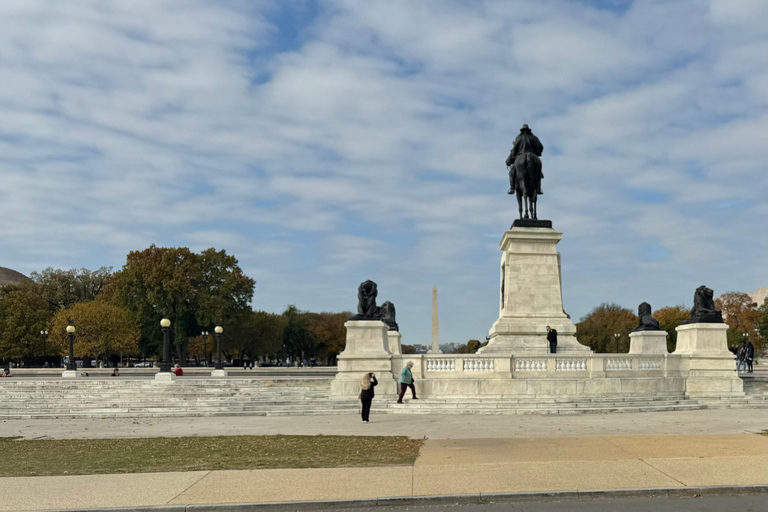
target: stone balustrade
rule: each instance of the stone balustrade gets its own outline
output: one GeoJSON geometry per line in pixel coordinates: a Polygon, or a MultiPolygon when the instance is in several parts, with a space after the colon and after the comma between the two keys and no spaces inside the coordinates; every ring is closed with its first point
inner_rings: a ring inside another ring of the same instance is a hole
{"type": "Polygon", "coordinates": [[[467,358],[463,360],[463,370],[466,372],[490,372],[494,371],[494,359],[490,358],[467,358]]]}
{"type": "Polygon", "coordinates": [[[679,363],[674,356],[646,354],[604,354],[572,355],[550,354],[535,356],[495,356],[479,357],[475,354],[411,354],[393,356],[392,361],[395,374],[410,360],[414,363],[413,374],[425,378],[477,378],[483,376],[498,378],[520,377],[547,378],[567,377],[580,375],[594,377],[640,372],[649,376],[665,376],[668,368],[667,359],[673,360],[672,367],[677,368],[679,363]]]}

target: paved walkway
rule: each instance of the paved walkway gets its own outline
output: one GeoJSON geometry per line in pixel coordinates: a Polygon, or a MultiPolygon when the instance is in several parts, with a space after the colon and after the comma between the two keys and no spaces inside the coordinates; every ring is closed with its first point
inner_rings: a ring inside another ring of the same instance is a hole
{"type": "Polygon", "coordinates": [[[651,413],[591,414],[567,416],[515,415],[504,416],[482,415],[410,415],[400,414],[372,415],[370,424],[362,424],[357,416],[348,414],[327,416],[287,417],[215,417],[181,418],[22,420],[0,420],[0,437],[20,436],[29,439],[52,439],[157,437],[284,434],[289,435],[401,435],[421,439],[500,438],[547,436],[677,434],[727,434],[758,433],[768,428],[768,411],[759,409],[724,409],[651,413]]]}
{"type": "Polygon", "coordinates": [[[752,434],[732,435],[682,435],[539,437],[428,440],[414,466],[395,466],[364,468],[249,470],[233,471],[203,471],[176,473],[10,478],[0,479],[0,510],[26,510],[104,507],[130,507],[172,504],[201,504],[366,498],[449,494],[600,489],[681,488],[689,486],[736,485],[768,485],[768,437],[752,434]]]}

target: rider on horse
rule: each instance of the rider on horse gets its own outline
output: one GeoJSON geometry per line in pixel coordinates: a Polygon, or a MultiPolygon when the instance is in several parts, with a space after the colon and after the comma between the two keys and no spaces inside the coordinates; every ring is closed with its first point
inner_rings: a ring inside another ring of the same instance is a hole
{"type": "MultiPolygon", "coordinates": [[[[516,158],[526,153],[531,153],[539,157],[543,154],[543,146],[539,139],[532,133],[527,124],[524,124],[520,130],[520,134],[516,138],[509,156],[506,161],[507,168],[512,167],[509,172],[510,186],[509,194],[515,194],[516,190],[516,177],[514,169],[514,163],[516,158]]],[[[543,194],[541,187],[541,180],[544,177],[539,164],[538,190],[536,194],[543,194]]]]}

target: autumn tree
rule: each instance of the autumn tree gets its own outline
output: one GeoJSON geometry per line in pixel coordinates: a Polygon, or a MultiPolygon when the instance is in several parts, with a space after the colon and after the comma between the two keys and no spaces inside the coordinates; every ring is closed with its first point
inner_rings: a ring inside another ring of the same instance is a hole
{"type": "Polygon", "coordinates": [[[75,357],[106,357],[112,354],[137,354],[140,331],[132,315],[127,309],[105,300],[94,301],[77,303],[69,308],[58,310],[51,320],[49,329],[51,345],[62,354],[68,354],[68,340],[66,328],[69,323],[68,319],[72,319],[77,331],[74,346],[75,357]]]}
{"type": "Polygon", "coordinates": [[[675,352],[677,333],[675,329],[685,320],[688,319],[690,311],[683,303],[679,305],[663,307],[653,312],[653,316],[659,323],[661,329],[667,332],[667,348],[670,353],[675,352]]]}
{"type": "Polygon", "coordinates": [[[43,341],[39,331],[46,329],[52,314],[48,301],[43,297],[39,286],[31,282],[27,282],[19,284],[7,285],[0,290],[0,353],[4,359],[20,359],[41,356],[43,352],[43,341]]]}
{"type": "Polygon", "coordinates": [[[456,353],[465,354],[472,354],[476,353],[479,349],[481,345],[479,340],[468,340],[467,344],[463,345],[456,350],[456,353]]]}
{"type": "Polygon", "coordinates": [[[760,311],[757,306],[758,306],[747,293],[728,292],[715,299],[715,304],[716,308],[722,311],[724,321],[729,325],[728,334],[728,342],[729,346],[734,346],[740,344],[743,338],[743,334],[748,334],[756,350],[762,351],[765,346],[765,339],[760,333],[759,327],[760,319],[760,311]]]}
{"type": "Polygon", "coordinates": [[[30,279],[39,286],[41,295],[53,310],[69,308],[75,303],[92,301],[100,294],[111,275],[112,267],[103,267],[93,272],[85,268],[64,270],[49,267],[41,272],[31,272],[30,279]]]}
{"type": "Polygon", "coordinates": [[[577,326],[576,338],[580,343],[588,346],[596,352],[627,352],[629,348],[629,334],[637,325],[638,317],[630,310],[613,303],[603,303],[581,319],[577,326]],[[618,349],[615,337],[615,333],[621,334],[618,349]]]}
{"type": "Polygon", "coordinates": [[[319,313],[307,313],[310,329],[313,333],[317,341],[318,347],[318,356],[329,361],[335,357],[344,350],[346,341],[346,328],[343,326],[352,314],[348,312],[336,313],[323,312],[319,313]]]}

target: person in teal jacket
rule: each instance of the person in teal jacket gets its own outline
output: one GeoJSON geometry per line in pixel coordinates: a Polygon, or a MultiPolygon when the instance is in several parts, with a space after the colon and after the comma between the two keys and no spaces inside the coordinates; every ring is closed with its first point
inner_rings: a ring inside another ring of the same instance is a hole
{"type": "Polygon", "coordinates": [[[405,367],[401,371],[399,380],[400,386],[400,391],[397,403],[403,404],[403,398],[407,388],[411,387],[410,388],[412,392],[412,398],[417,399],[414,385],[414,381],[411,369],[413,366],[413,362],[409,361],[405,367]]]}

